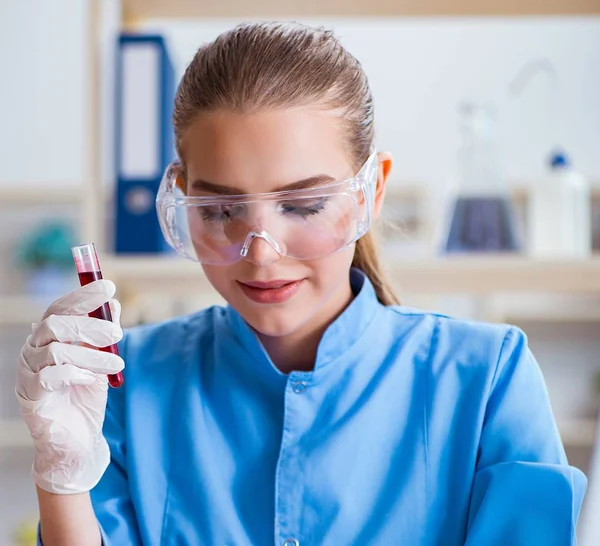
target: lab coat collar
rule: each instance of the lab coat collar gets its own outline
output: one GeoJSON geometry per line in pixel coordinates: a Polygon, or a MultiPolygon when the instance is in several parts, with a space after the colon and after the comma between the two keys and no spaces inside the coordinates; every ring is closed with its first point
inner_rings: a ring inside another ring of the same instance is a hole
{"type": "MultiPolygon", "coordinates": [[[[378,302],[373,285],[364,273],[353,267],[350,271],[350,280],[352,291],[356,295],[349,305],[326,330],[320,342],[318,347],[314,371],[316,372],[341,357],[357,343],[377,313],[383,306],[378,302]]],[[[283,375],[274,365],[263,347],[254,331],[232,307],[228,305],[227,312],[230,326],[234,335],[262,367],[273,370],[279,375],[283,375]]]]}

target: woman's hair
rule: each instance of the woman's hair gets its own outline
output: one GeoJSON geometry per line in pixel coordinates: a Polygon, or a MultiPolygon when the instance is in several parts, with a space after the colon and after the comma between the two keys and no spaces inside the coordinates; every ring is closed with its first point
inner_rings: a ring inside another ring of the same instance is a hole
{"type": "MultiPolygon", "coordinates": [[[[372,96],[366,76],[360,64],[341,44],[331,31],[296,24],[282,23],[256,23],[241,25],[220,35],[216,40],[200,48],[185,72],[177,91],[173,117],[177,149],[181,158],[181,142],[186,131],[199,114],[221,110],[226,110],[245,113],[269,109],[316,105],[336,113],[347,137],[348,152],[357,171],[366,160],[372,149],[374,137],[374,117],[372,96]]],[[[365,273],[373,284],[379,301],[386,305],[399,303],[382,272],[373,233],[371,231],[357,241],[352,265],[365,273]]]]}

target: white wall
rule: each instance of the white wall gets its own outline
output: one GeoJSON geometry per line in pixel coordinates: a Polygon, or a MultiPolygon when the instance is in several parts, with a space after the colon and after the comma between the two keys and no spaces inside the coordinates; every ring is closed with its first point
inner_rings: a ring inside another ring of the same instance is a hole
{"type": "Polygon", "coordinates": [[[86,21],[88,5],[87,0],[0,0],[0,184],[53,182],[64,184],[76,184],[82,179],[84,164],[85,122],[84,109],[87,85],[84,72],[84,61],[86,53],[86,21]]]}
{"type": "MultiPolygon", "coordinates": [[[[88,99],[88,81],[86,75],[88,0],[0,0],[0,191],[8,185],[41,187],[50,194],[57,185],[75,187],[81,183],[85,171],[87,148],[86,104],[88,99]]],[[[0,448],[0,545],[14,544],[11,537],[14,530],[26,520],[36,520],[37,504],[31,475],[32,449],[0,448]]],[[[72,205],[51,206],[43,202],[26,207],[2,206],[0,193],[0,297],[24,293],[25,275],[14,267],[13,250],[15,242],[35,224],[51,218],[77,219],[77,212],[72,205]]],[[[30,325],[0,327],[0,419],[17,419],[18,413],[14,389],[16,357],[30,330],[30,325]]]]}
{"type": "MultiPolygon", "coordinates": [[[[565,146],[579,169],[596,179],[600,177],[600,18],[573,19],[389,19],[363,20],[339,19],[318,22],[334,28],[350,50],[363,64],[370,79],[376,102],[378,146],[392,150],[397,158],[395,178],[443,184],[452,171],[457,137],[456,105],[464,98],[489,99],[501,108],[499,124],[499,144],[508,178],[524,180],[538,175],[549,150],[557,141],[565,146]],[[507,93],[507,85],[526,62],[541,57],[549,58],[555,66],[560,78],[559,87],[552,86],[550,78],[542,73],[530,81],[530,85],[518,100],[509,100],[507,93]]],[[[180,74],[199,46],[237,23],[230,20],[212,21],[150,22],[146,28],[163,32],[167,35],[180,74]]]]}
{"type": "MultiPolygon", "coordinates": [[[[394,179],[443,184],[452,174],[456,143],[456,104],[464,98],[490,99],[501,108],[498,130],[499,146],[509,179],[529,179],[539,174],[548,151],[556,141],[567,147],[577,167],[594,179],[600,179],[600,17],[584,19],[358,19],[307,21],[333,27],[347,46],[365,65],[376,99],[378,146],[392,150],[397,158],[394,179]],[[544,56],[553,62],[560,78],[558,87],[552,87],[551,79],[543,73],[534,78],[520,99],[510,100],[505,88],[525,62],[544,56]]],[[[85,108],[86,94],[85,57],[87,0],[1,0],[0,5],[0,66],[5,77],[0,86],[0,183],[35,182],[77,183],[83,178],[85,162],[85,108]]],[[[167,34],[178,71],[181,75],[197,47],[238,22],[230,20],[149,22],[146,28],[167,34]]],[[[103,37],[102,63],[107,72],[102,91],[105,106],[111,106],[111,29],[103,37]]],[[[110,107],[103,113],[104,179],[111,180],[112,167],[110,107]]],[[[106,0],[102,5],[106,17],[114,17],[119,1],[106,0]]]]}

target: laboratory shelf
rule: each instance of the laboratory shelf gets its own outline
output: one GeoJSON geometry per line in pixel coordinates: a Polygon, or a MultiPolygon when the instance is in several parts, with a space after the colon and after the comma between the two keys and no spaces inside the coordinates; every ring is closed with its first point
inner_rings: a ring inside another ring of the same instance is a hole
{"type": "Polygon", "coordinates": [[[300,2],[289,0],[255,0],[251,3],[241,0],[226,2],[215,0],[206,0],[202,2],[191,0],[123,0],[124,23],[128,25],[134,25],[148,19],[226,17],[267,17],[272,18],[293,17],[360,16],[461,16],[569,15],[596,14],[600,13],[600,5],[589,0],[560,0],[553,2],[538,2],[515,0],[495,0],[483,3],[475,0],[423,0],[416,2],[409,0],[372,0],[368,3],[361,0],[347,0],[343,3],[332,0],[307,0],[300,2]]]}
{"type": "MultiPolygon", "coordinates": [[[[521,257],[491,256],[437,258],[401,261],[390,257],[384,250],[390,279],[401,293],[447,294],[451,293],[481,295],[508,292],[547,292],[571,294],[600,294],[600,257],[573,261],[567,260],[534,260],[521,257]]],[[[101,261],[106,276],[132,290],[160,290],[166,293],[183,292],[192,288],[198,289],[209,286],[200,265],[177,257],[144,257],[136,258],[108,256],[101,261]]]]}
{"type": "MultiPolygon", "coordinates": [[[[442,258],[392,263],[388,270],[389,277],[402,298],[410,294],[437,297],[452,294],[480,297],[495,297],[497,301],[490,300],[484,319],[499,322],[541,321],[550,322],[600,322],[600,258],[572,262],[566,261],[535,261],[521,258],[493,257],[474,257],[470,258],[442,258]],[[544,297],[533,301],[527,298],[536,291],[544,297]],[[549,293],[556,298],[561,297],[558,302],[550,300],[549,293]]],[[[192,295],[210,300],[215,293],[199,264],[173,256],[128,258],[105,255],[101,260],[104,277],[112,280],[117,284],[118,296],[124,304],[135,304],[137,296],[159,294],[165,302],[169,299],[192,295]]],[[[27,325],[40,320],[48,304],[28,295],[0,295],[0,326],[27,325]]]]}
{"type": "Polygon", "coordinates": [[[600,323],[600,308],[584,309],[570,308],[566,307],[559,310],[552,310],[532,308],[526,310],[520,309],[513,310],[509,309],[501,313],[495,314],[487,314],[485,318],[489,321],[508,323],[517,325],[521,323],[529,322],[544,323],[600,323]]]}
{"type": "Polygon", "coordinates": [[[392,280],[400,289],[413,293],[449,293],[482,294],[509,292],[600,293],[600,258],[573,261],[565,260],[536,260],[520,257],[499,256],[495,257],[474,256],[469,257],[435,258],[429,260],[397,262],[390,267],[392,280]]]}
{"type": "Polygon", "coordinates": [[[83,199],[83,188],[79,185],[70,185],[50,182],[44,183],[27,184],[22,182],[16,183],[12,186],[3,181],[0,185],[0,207],[19,205],[44,205],[77,204],[83,199]]]}
{"type": "Polygon", "coordinates": [[[534,294],[505,294],[490,297],[487,301],[484,313],[486,320],[494,322],[502,322],[515,324],[532,322],[541,323],[577,323],[581,324],[592,323],[600,323],[600,293],[594,295],[586,294],[562,294],[550,293],[534,294]]]}

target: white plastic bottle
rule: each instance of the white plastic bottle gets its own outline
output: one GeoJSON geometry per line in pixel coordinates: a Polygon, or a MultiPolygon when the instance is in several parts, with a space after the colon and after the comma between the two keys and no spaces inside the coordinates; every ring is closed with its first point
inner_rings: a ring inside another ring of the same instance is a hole
{"type": "Polygon", "coordinates": [[[561,153],[554,153],[549,162],[550,170],[545,178],[534,184],[529,195],[528,218],[528,244],[530,256],[538,258],[587,258],[591,252],[591,208],[589,183],[583,175],[571,169],[567,156],[561,153]]]}

